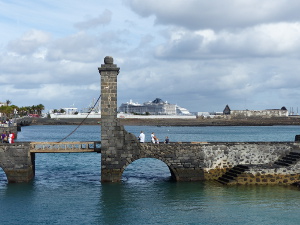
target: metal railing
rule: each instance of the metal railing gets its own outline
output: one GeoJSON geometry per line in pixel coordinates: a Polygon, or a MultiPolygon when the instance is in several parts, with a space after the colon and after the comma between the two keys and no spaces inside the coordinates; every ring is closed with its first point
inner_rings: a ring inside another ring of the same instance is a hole
{"type": "Polygon", "coordinates": [[[30,152],[33,153],[58,153],[87,152],[101,152],[101,142],[99,141],[90,141],[86,142],[31,142],[30,145],[30,152]]]}

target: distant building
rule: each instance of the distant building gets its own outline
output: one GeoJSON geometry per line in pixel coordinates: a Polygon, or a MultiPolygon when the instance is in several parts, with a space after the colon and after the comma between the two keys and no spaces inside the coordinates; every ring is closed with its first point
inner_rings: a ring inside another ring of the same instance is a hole
{"type": "Polygon", "coordinates": [[[230,113],[231,111],[229,106],[227,105],[226,104],[224,111],[223,109],[223,114],[226,115],[230,115],[230,113]]]}
{"type": "Polygon", "coordinates": [[[161,99],[160,98],[156,98],[155,100],[143,103],[144,104],[135,103],[130,100],[130,102],[124,103],[123,102],[119,108],[119,112],[126,113],[139,114],[144,115],[142,114],[159,115],[190,115],[191,113],[186,109],[179,106],[175,104],[171,104],[167,102],[165,102],[161,99]]]}
{"type": "Polygon", "coordinates": [[[257,110],[231,110],[229,106],[227,105],[226,105],[223,111],[223,115],[229,115],[232,117],[261,117],[265,118],[278,117],[286,117],[289,115],[288,110],[284,107],[283,107],[280,109],[275,109],[257,110]]]}

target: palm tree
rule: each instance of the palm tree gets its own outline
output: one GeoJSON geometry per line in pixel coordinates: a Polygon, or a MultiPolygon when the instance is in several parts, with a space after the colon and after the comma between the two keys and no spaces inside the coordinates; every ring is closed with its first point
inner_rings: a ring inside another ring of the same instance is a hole
{"type": "Polygon", "coordinates": [[[37,114],[37,106],[33,105],[29,108],[31,108],[30,113],[33,114],[37,114]]]}
{"type": "Polygon", "coordinates": [[[36,109],[39,115],[41,115],[43,110],[45,109],[44,105],[42,104],[40,104],[36,106],[36,109]]]}
{"type": "Polygon", "coordinates": [[[6,100],[6,106],[10,106],[8,105],[12,103],[10,100],[6,100]]]}

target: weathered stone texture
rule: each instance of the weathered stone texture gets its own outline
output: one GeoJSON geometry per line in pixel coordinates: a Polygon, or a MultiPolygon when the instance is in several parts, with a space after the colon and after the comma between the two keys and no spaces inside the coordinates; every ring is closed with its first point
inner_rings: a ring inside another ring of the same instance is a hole
{"type": "Polygon", "coordinates": [[[18,142],[20,143],[6,144],[0,144],[0,167],[2,168],[6,175],[9,183],[13,183],[26,182],[30,181],[34,176],[34,155],[30,155],[30,144],[28,143],[18,142]]]}

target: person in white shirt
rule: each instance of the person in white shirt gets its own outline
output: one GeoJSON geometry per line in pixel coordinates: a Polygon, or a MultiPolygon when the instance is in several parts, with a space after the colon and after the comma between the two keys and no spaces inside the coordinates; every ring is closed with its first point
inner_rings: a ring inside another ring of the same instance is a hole
{"type": "Polygon", "coordinates": [[[155,143],[155,135],[153,131],[151,135],[151,140],[154,145],[155,143]]]}
{"type": "Polygon", "coordinates": [[[139,139],[140,143],[144,143],[145,141],[145,135],[142,130],[139,136],[139,139]]]}

